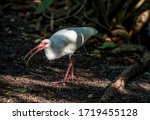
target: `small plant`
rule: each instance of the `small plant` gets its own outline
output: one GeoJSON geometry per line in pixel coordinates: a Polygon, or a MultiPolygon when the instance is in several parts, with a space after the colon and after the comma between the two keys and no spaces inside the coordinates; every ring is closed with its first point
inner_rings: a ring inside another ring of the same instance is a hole
{"type": "Polygon", "coordinates": [[[42,0],[41,4],[36,8],[35,13],[35,14],[39,14],[43,12],[47,9],[48,9],[50,5],[55,1],[53,0],[42,0]]]}
{"type": "Polygon", "coordinates": [[[104,42],[101,46],[97,47],[101,49],[111,48],[115,48],[116,46],[117,45],[113,42],[104,42]]]}
{"type": "Polygon", "coordinates": [[[19,88],[15,88],[14,87],[13,92],[23,93],[26,93],[27,92],[27,88],[17,87],[19,88]]]}

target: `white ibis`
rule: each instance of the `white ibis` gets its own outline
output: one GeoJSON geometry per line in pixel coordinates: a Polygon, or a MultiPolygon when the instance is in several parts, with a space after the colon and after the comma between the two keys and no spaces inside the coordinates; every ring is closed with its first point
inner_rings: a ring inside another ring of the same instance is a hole
{"type": "Polygon", "coordinates": [[[27,53],[25,57],[24,56],[24,61],[29,55],[29,57],[26,62],[27,65],[32,56],[36,54],[38,52],[44,49],[45,50],[45,54],[46,56],[49,60],[53,60],[61,57],[67,55],[69,55],[69,61],[68,68],[66,72],[65,76],[62,82],[65,82],[71,79],[72,80],[76,79],[76,77],[74,75],[74,58],[72,56],[76,50],[82,46],[90,37],[98,33],[98,32],[95,28],[89,27],[72,27],[74,28],[70,28],[62,29],[53,34],[49,39],[46,39],[42,40],[40,44],[27,53]],[[71,75],[70,77],[68,76],[71,71],[71,75]]]}

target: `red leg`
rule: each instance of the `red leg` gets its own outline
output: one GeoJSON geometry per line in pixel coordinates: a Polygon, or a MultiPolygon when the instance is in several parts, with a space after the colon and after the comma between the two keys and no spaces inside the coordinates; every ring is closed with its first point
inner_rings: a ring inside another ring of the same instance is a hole
{"type": "Polygon", "coordinates": [[[72,64],[71,75],[71,79],[73,80],[77,79],[76,78],[74,74],[75,72],[74,65],[75,61],[73,57],[72,58],[72,64]]]}
{"type": "Polygon", "coordinates": [[[69,56],[69,61],[67,70],[64,78],[63,81],[51,82],[54,83],[64,83],[68,81],[69,79],[74,80],[77,78],[74,76],[74,58],[71,56],[69,56]],[[71,76],[69,78],[69,73],[71,69],[71,76]]]}
{"type": "Polygon", "coordinates": [[[70,70],[71,69],[73,65],[72,61],[72,57],[70,55],[69,58],[69,62],[68,66],[64,79],[63,79],[65,83],[67,81],[69,77],[68,77],[70,70]]]}

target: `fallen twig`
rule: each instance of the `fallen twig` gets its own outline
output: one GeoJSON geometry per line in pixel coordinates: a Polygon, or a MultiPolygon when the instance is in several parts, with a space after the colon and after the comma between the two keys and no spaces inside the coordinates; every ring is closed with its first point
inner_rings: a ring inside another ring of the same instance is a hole
{"type": "Polygon", "coordinates": [[[11,7],[11,9],[18,11],[23,10],[34,10],[35,8],[35,6],[31,4],[32,5],[23,5],[13,4],[11,7]]]}
{"type": "Polygon", "coordinates": [[[112,53],[117,55],[122,53],[125,52],[138,52],[143,53],[145,49],[142,45],[138,45],[129,43],[130,44],[122,44],[116,48],[115,47],[112,51],[112,53]]]}
{"type": "Polygon", "coordinates": [[[2,10],[6,8],[11,6],[12,4],[13,3],[9,3],[0,8],[0,10],[2,10]]]}
{"type": "Polygon", "coordinates": [[[32,72],[29,72],[31,75],[38,76],[45,79],[46,80],[48,79],[44,76],[43,75],[32,72]]]}

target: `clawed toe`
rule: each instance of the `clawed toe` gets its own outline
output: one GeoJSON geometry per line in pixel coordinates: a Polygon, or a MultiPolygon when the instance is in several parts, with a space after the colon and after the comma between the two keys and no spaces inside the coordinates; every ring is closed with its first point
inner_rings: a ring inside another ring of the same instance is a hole
{"type": "Polygon", "coordinates": [[[76,80],[76,77],[73,75],[67,78],[69,80],[76,80]]]}
{"type": "Polygon", "coordinates": [[[66,83],[67,83],[71,80],[76,80],[76,77],[74,75],[67,78],[64,78],[63,80],[51,82],[53,84],[61,84],[66,85],[66,83]]]}

